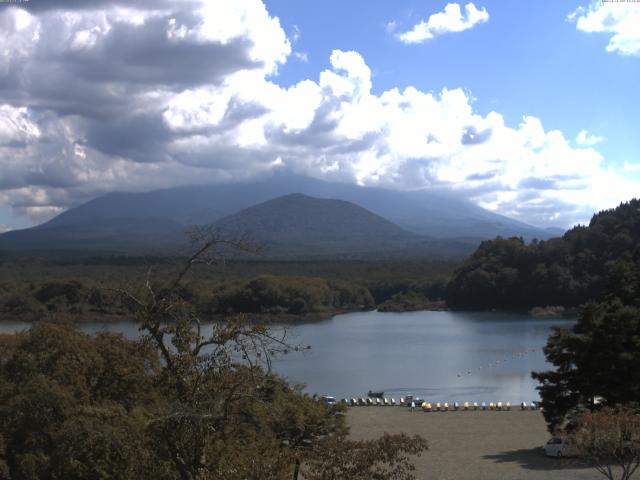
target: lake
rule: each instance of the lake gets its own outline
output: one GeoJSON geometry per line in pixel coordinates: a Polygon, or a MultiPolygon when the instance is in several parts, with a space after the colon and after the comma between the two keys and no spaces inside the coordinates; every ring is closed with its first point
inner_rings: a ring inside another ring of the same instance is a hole
{"type": "MultiPolygon", "coordinates": [[[[274,361],[275,370],[292,381],[306,384],[308,392],[343,397],[364,396],[369,389],[385,391],[385,396],[399,397],[411,393],[432,401],[498,401],[516,403],[539,399],[535,381],[531,378],[530,371],[548,369],[542,350],[553,325],[570,326],[575,321],[555,319],[537,319],[521,314],[489,312],[475,313],[421,311],[404,313],[361,312],[339,315],[327,320],[287,326],[293,343],[312,346],[310,350],[285,356],[274,361]]],[[[132,339],[138,335],[137,327],[130,323],[86,323],[80,328],[90,333],[105,329],[124,333],[132,339]]],[[[9,333],[29,326],[23,322],[0,322],[0,331],[9,333]]]]}

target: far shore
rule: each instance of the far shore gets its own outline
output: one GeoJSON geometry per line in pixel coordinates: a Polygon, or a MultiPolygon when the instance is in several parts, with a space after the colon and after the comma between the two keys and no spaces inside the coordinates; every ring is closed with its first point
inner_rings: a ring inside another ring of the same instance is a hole
{"type": "MultiPolygon", "coordinates": [[[[291,324],[321,321],[328,320],[339,315],[363,312],[398,313],[407,313],[423,311],[443,311],[464,312],[468,310],[452,310],[441,302],[434,302],[430,305],[414,308],[391,308],[387,305],[383,308],[365,309],[358,308],[350,309],[340,309],[302,314],[278,313],[266,313],[202,314],[200,318],[204,322],[219,321],[238,315],[244,315],[247,321],[254,323],[270,325],[277,324],[291,324]]],[[[534,318],[545,319],[553,318],[574,320],[577,316],[577,310],[573,308],[547,307],[536,307],[535,309],[505,310],[498,309],[486,310],[487,312],[510,313],[529,316],[534,318]]],[[[72,313],[60,312],[61,318],[65,318],[77,324],[90,323],[106,323],[137,322],[132,315],[104,314],[94,312],[72,313]]],[[[0,313],[0,322],[19,322],[32,323],[52,319],[56,314],[31,314],[20,315],[4,313],[0,313]]]]}

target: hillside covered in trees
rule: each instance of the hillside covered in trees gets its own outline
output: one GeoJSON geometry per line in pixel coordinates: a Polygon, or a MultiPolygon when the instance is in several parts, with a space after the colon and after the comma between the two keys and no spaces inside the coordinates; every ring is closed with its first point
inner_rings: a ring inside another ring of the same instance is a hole
{"type": "Polygon", "coordinates": [[[446,300],[450,307],[463,309],[526,308],[552,305],[577,306],[591,300],[599,301],[609,297],[616,297],[626,304],[637,304],[640,298],[640,200],[634,199],[613,209],[603,211],[593,216],[588,226],[576,226],[561,237],[544,241],[533,241],[528,244],[521,238],[499,238],[483,242],[476,251],[454,274],[447,287],[446,300]]]}

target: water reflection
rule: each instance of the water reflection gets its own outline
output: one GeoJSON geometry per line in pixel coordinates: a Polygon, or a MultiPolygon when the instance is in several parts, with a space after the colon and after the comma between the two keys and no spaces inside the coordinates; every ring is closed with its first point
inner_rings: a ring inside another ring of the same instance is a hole
{"type": "Polygon", "coordinates": [[[384,390],[387,396],[400,396],[411,393],[436,401],[499,401],[517,403],[537,399],[536,383],[530,378],[530,372],[547,368],[542,349],[553,325],[571,325],[571,321],[534,319],[524,315],[491,312],[486,313],[418,312],[397,314],[391,313],[365,312],[337,316],[327,323],[300,325],[295,331],[297,342],[313,345],[307,358],[286,357],[276,362],[276,369],[292,381],[305,382],[309,392],[330,393],[336,396],[363,396],[369,389],[384,390]]]}

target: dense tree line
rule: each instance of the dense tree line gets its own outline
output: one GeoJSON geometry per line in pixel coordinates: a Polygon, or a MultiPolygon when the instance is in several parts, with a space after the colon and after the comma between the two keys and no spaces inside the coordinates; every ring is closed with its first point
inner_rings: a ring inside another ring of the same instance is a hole
{"type": "Polygon", "coordinates": [[[472,256],[455,272],[447,286],[446,299],[449,307],[466,309],[527,308],[542,306],[570,306],[579,308],[579,321],[572,328],[556,328],[550,337],[544,350],[548,362],[555,367],[551,370],[533,373],[533,377],[538,380],[544,415],[551,433],[564,428],[575,433],[581,421],[604,408],[606,412],[616,411],[635,412],[640,406],[640,200],[634,200],[594,215],[588,226],[578,226],[568,231],[563,237],[526,244],[521,238],[498,239],[483,242],[472,256]]]}
{"type": "Polygon", "coordinates": [[[592,300],[599,301],[613,295],[628,304],[636,304],[640,296],[640,200],[632,200],[614,209],[603,211],[593,216],[588,226],[578,226],[568,231],[563,237],[544,241],[536,241],[526,244],[521,238],[497,239],[483,242],[476,251],[454,274],[447,287],[446,299],[449,307],[470,309],[513,308],[553,305],[576,306],[592,300]]]}
{"type": "Polygon", "coordinates": [[[211,311],[218,313],[243,312],[243,313],[302,314],[317,312],[330,312],[342,309],[370,309],[374,307],[374,301],[368,289],[362,286],[336,281],[329,281],[317,278],[301,277],[280,277],[265,275],[247,281],[223,286],[217,291],[211,302],[211,311]]]}
{"type": "MultiPolygon", "coordinates": [[[[385,280],[361,278],[348,279],[302,275],[282,275],[264,274],[248,277],[222,278],[210,279],[197,277],[180,286],[179,293],[181,298],[192,303],[201,315],[218,316],[233,313],[247,313],[277,317],[316,315],[330,315],[338,312],[374,309],[401,310],[427,308],[434,301],[442,300],[444,293],[445,280],[429,280],[427,271],[427,280],[395,279],[392,274],[385,280]]],[[[70,314],[83,319],[108,316],[131,317],[127,303],[117,294],[117,279],[101,282],[85,273],[73,278],[37,277],[23,282],[11,281],[0,282],[0,316],[32,320],[42,318],[54,313],[70,314]]],[[[146,277],[145,273],[126,271],[127,276],[120,277],[121,282],[133,283],[146,277]]]]}

